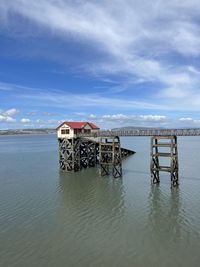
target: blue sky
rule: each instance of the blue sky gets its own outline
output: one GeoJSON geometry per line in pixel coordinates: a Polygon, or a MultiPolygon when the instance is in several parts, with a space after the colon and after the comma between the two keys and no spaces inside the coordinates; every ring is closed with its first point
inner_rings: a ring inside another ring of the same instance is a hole
{"type": "Polygon", "coordinates": [[[200,3],[196,0],[151,1],[145,0],[88,0],[41,0],[37,1],[19,0],[0,0],[0,129],[15,128],[28,128],[55,127],[64,120],[69,121],[92,121],[102,128],[108,128],[126,126],[170,127],[200,127],[200,3]]]}

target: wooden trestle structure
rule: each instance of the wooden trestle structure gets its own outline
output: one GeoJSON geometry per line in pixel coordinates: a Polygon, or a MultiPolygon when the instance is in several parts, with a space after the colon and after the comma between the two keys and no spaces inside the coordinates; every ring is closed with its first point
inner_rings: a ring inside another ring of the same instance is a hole
{"type": "Polygon", "coordinates": [[[178,184],[178,154],[177,141],[177,137],[175,136],[155,136],[151,137],[151,167],[150,165],[152,181],[154,183],[158,183],[160,182],[160,178],[159,173],[161,171],[169,172],[171,175],[171,182],[172,186],[177,186],[178,184]],[[162,157],[166,157],[170,159],[170,164],[166,166],[166,165],[162,166],[161,164],[160,166],[160,158],[162,157]]]}
{"type": "MultiPolygon", "coordinates": [[[[59,146],[59,158],[60,170],[66,172],[79,171],[83,168],[88,168],[96,166],[98,164],[100,167],[100,172],[102,176],[112,174],[113,178],[122,177],[122,159],[135,153],[134,151],[125,148],[121,148],[119,136],[99,137],[92,137],[80,136],[78,137],[69,139],[67,138],[58,138],[59,146]]],[[[178,175],[178,159],[177,136],[153,136],[151,139],[151,160],[150,167],[152,182],[155,184],[160,182],[160,173],[161,171],[170,173],[172,186],[177,186],[179,178],[178,175]],[[162,164],[162,157],[168,158],[169,164],[162,164]]]]}
{"type": "Polygon", "coordinates": [[[100,166],[101,175],[108,175],[112,172],[113,177],[117,178],[122,176],[122,158],[123,158],[135,153],[134,151],[120,147],[120,139],[118,136],[112,137],[88,137],[80,136],[80,137],[68,139],[66,138],[61,139],[61,138],[58,139],[59,145],[59,158],[60,170],[66,172],[74,171],[78,171],[84,168],[95,167],[98,163],[100,166]]]}
{"type": "Polygon", "coordinates": [[[122,159],[120,143],[120,138],[117,136],[113,138],[101,138],[99,149],[101,173],[102,176],[111,174],[110,173],[110,169],[112,170],[112,174],[114,178],[121,177],[122,175],[122,159]]]}

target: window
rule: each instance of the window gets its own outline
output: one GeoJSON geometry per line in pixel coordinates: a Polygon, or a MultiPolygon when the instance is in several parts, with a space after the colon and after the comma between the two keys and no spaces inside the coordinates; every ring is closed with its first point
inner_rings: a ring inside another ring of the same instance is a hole
{"type": "Polygon", "coordinates": [[[61,129],[61,134],[69,134],[69,129],[61,129]]]}
{"type": "Polygon", "coordinates": [[[86,134],[90,134],[91,130],[89,129],[84,129],[84,133],[86,134]]]}

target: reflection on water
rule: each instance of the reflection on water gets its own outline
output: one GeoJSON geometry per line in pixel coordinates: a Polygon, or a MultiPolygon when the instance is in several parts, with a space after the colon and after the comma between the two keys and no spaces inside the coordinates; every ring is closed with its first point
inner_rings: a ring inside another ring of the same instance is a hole
{"type": "Polygon", "coordinates": [[[65,174],[61,173],[59,181],[59,189],[61,200],[61,204],[63,209],[67,212],[71,213],[75,216],[79,217],[86,222],[91,219],[92,223],[97,224],[101,224],[102,222],[110,224],[113,224],[113,230],[117,230],[118,225],[119,221],[122,221],[125,207],[124,204],[124,192],[123,183],[122,179],[115,179],[103,178],[98,175],[97,171],[93,169],[89,169],[84,171],[80,173],[70,174],[71,173],[65,174]]]}
{"type": "Polygon", "coordinates": [[[115,180],[99,176],[96,169],[88,169],[80,173],[68,174],[60,174],[58,190],[59,194],[59,206],[57,231],[56,236],[61,244],[60,249],[68,247],[67,259],[69,266],[88,266],[89,263],[92,266],[103,266],[112,256],[112,249],[115,249],[115,244],[117,240],[120,229],[123,225],[125,212],[124,197],[124,189],[122,179],[115,180]]]}
{"type": "Polygon", "coordinates": [[[189,217],[182,202],[185,202],[182,198],[184,194],[181,190],[181,188],[173,188],[167,191],[159,185],[152,185],[151,190],[149,196],[149,203],[150,207],[149,212],[149,226],[152,232],[153,236],[152,241],[152,245],[154,249],[159,255],[159,259],[165,258],[165,263],[163,263],[159,266],[187,266],[191,264],[191,266],[198,266],[199,259],[200,259],[198,251],[200,248],[199,240],[199,236],[194,228],[191,223],[192,218],[189,217]]]}
{"type": "Polygon", "coordinates": [[[149,195],[150,209],[149,219],[155,236],[157,237],[159,241],[162,241],[166,235],[172,239],[171,241],[178,242],[181,238],[182,215],[180,211],[181,207],[180,194],[180,188],[173,188],[167,192],[163,192],[160,185],[151,185],[151,190],[149,195]]]}

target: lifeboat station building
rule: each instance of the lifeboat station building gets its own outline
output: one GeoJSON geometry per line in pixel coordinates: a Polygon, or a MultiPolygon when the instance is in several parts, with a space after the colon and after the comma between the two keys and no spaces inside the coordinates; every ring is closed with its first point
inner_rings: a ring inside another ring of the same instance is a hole
{"type": "Polygon", "coordinates": [[[94,124],[90,122],[63,122],[61,125],[56,128],[57,132],[57,138],[59,139],[68,138],[66,139],[76,138],[80,136],[92,136],[97,137],[99,134],[100,129],[94,124]]]}

